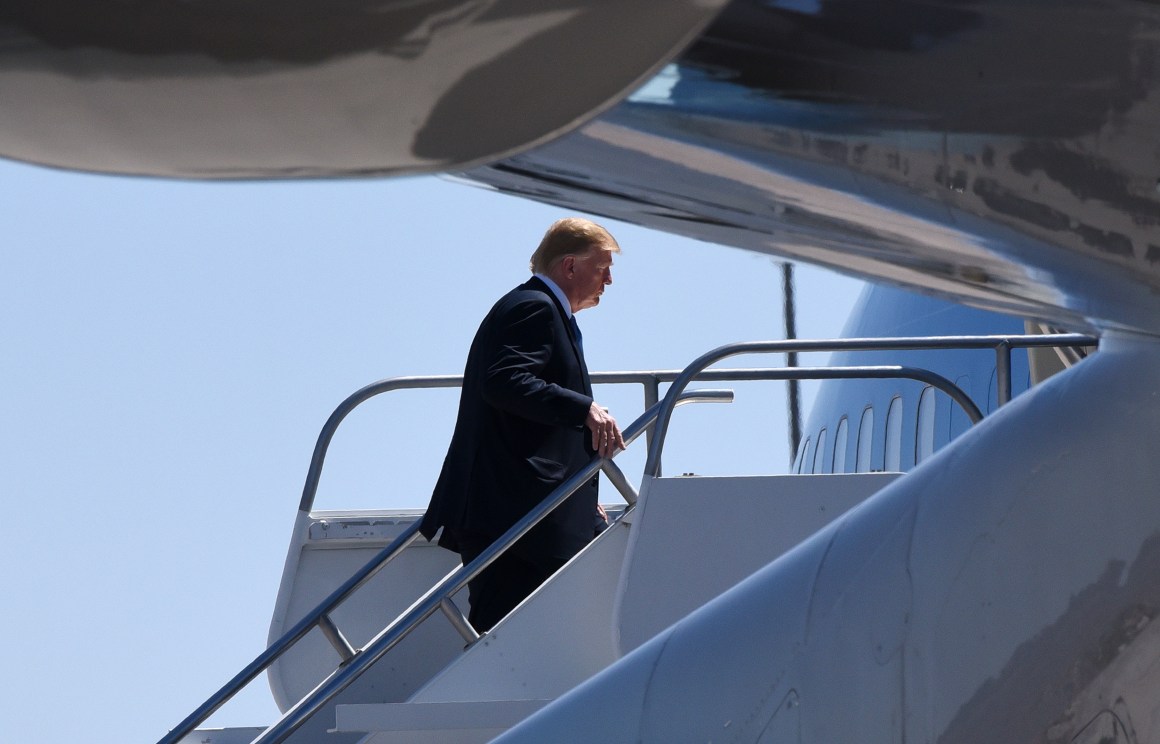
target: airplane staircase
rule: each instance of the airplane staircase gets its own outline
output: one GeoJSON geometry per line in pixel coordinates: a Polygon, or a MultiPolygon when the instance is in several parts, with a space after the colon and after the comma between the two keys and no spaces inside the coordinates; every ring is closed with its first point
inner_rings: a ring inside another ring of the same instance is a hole
{"type": "MultiPolygon", "coordinates": [[[[297,618],[264,652],[159,743],[212,744],[295,742],[375,742],[485,742],[631,651],[652,636],[776,558],[895,478],[897,473],[708,478],[660,476],[660,454],[673,409],[683,402],[732,399],[729,391],[687,391],[687,384],[696,380],[891,378],[913,378],[946,392],[976,422],[982,416],[969,397],[940,375],[909,367],[790,368],[707,370],[708,365],[737,354],[864,348],[996,348],[1000,362],[1012,347],[1093,343],[1087,336],[1036,336],[760,342],[722,347],[701,357],[682,372],[596,373],[593,378],[620,376],[630,382],[651,381],[653,405],[624,432],[628,443],[647,431],[652,435],[639,495],[611,460],[593,459],[469,566],[458,567],[452,554],[416,540],[420,515],[381,514],[379,520],[310,513],[325,450],[339,422],[360,402],[391,388],[453,386],[459,378],[398,378],[363,388],[336,410],[319,437],[295,533],[337,543],[371,533],[386,547],[351,552],[342,559],[356,566],[350,578],[326,597],[300,597],[298,608],[281,592],[276,617],[297,618]],[[603,470],[629,504],[609,528],[491,631],[479,638],[467,623],[457,595],[467,582],[586,481],[603,470]],[[275,693],[285,696],[284,717],[267,729],[194,730],[242,687],[268,668],[275,693]],[[279,668],[311,645],[339,654],[339,667],[320,671],[305,691],[279,680],[279,668]],[[388,562],[415,584],[406,591],[369,591],[388,562]],[[395,620],[377,632],[366,618],[393,616],[395,620]],[[656,392],[661,381],[672,383],[662,401],[656,392]],[[424,622],[439,611],[450,623],[424,622]]],[[[309,568],[304,547],[292,543],[286,571],[309,568]]]]}

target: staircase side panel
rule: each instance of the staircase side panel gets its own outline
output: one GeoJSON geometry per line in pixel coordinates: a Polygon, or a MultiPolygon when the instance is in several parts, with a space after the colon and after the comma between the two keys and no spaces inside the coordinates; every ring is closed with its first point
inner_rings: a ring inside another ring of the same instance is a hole
{"type": "Polygon", "coordinates": [[[412,699],[416,702],[553,699],[617,660],[611,629],[614,595],[630,531],[623,522],[604,532],[463,655],[452,663],[412,699]]]}
{"type": "Polygon", "coordinates": [[[898,473],[732,477],[684,477],[647,480],[636,513],[618,590],[614,621],[620,656],[627,653],[770,562],[896,478],[898,473]]]}
{"type": "MultiPolygon", "coordinates": [[[[335,623],[355,648],[364,645],[459,563],[458,555],[420,540],[407,548],[332,614],[335,623]]],[[[284,628],[288,628],[313,609],[384,547],[394,535],[376,535],[338,540],[304,537],[292,577],[284,577],[282,591],[287,592],[284,628]]],[[[360,680],[358,686],[365,689],[358,702],[397,702],[408,698],[455,655],[461,653],[464,642],[439,613],[417,629],[360,680]]],[[[270,683],[280,709],[284,711],[299,700],[337,667],[340,657],[318,629],[314,629],[270,668],[270,683]]],[[[329,524],[361,522],[358,514],[351,513],[340,519],[328,517],[329,524]]],[[[320,521],[316,519],[302,526],[307,529],[320,521]]],[[[458,599],[466,607],[466,592],[458,599]]],[[[404,529],[407,523],[399,523],[397,531],[404,529]]]]}

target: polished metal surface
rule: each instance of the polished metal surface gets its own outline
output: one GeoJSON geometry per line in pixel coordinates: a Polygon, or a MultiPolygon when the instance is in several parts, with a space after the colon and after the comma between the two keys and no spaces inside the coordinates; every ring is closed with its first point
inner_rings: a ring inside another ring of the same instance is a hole
{"type": "Polygon", "coordinates": [[[94,5],[77,0],[23,1],[0,7],[0,156],[77,169],[201,178],[352,177],[448,168],[509,192],[731,246],[804,260],[1070,328],[1127,329],[1160,334],[1160,100],[1160,6],[1147,0],[735,0],[722,10],[723,0],[428,0],[329,4],[158,0],[94,5]]]}
{"type": "MultiPolygon", "coordinates": [[[[330,613],[418,537],[418,519],[231,680],[164,737],[159,744],[179,741],[318,625],[338,651],[344,665],[319,686],[315,694],[295,705],[260,740],[274,742],[283,740],[431,614],[441,609],[466,640],[472,640],[460,613],[445,601],[601,469],[632,507],[638,494],[613,461],[595,457],[589,465],[564,483],[471,564],[453,572],[402,617],[383,630],[367,646],[355,652],[331,620],[330,613]]],[[[1072,334],[1034,336],[998,336],[780,341],[730,345],[702,355],[683,371],[664,370],[592,373],[595,384],[624,383],[644,385],[647,397],[660,381],[674,382],[663,400],[652,405],[624,431],[626,446],[655,425],[656,435],[649,444],[645,475],[658,476],[664,439],[674,408],[690,402],[732,401],[732,391],[684,389],[691,380],[746,380],[907,378],[925,381],[950,395],[975,423],[983,417],[969,397],[943,377],[923,370],[899,367],[731,369],[705,370],[711,363],[735,354],[843,350],[990,348],[1075,346],[1095,343],[1093,338],[1072,334]]],[[[298,514],[307,514],[312,506],[329,445],[339,425],[358,405],[378,395],[401,389],[452,387],[461,385],[461,375],[392,378],[373,383],[348,396],[328,418],[316,443],[298,514]]]]}
{"type": "Polygon", "coordinates": [[[577,131],[535,150],[465,175],[507,191],[709,241],[823,264],[844,272],[913,286],[1010,314],[1050,319],[1065,327],[1128,327],[1160,334],[1160,145],[1160,6],[1144,0],[978,0],[952,3],[917,0],[736,0],[674,64],[624,103],[577,131]]]}
{"type": "Polygon", "coordinates": [[[343,662],[348,661],[353,658],[356,652],[350,642],[346,639],[329,614],[323,614],[319,620],[318,625],[320,630],[338,654],[343,662]]]}
{"type": "MultiPolygon", "coordinates": [[[[820,351],[850,351],[995,349],[997,366],[1009,368],[1011,363],[1010,348],[1055,347],[1075,347],[1095,344],[1096,339],[1078,334],[1049,334],[1045,335],[981,336],[954,336],[919,338],[867,338],[855,339],[763,341],[728,344],[705,353],[689,364],[674,381],[663,400],[655,427],[656,435],[650,444],[644,470],[646,477],[658,477],[664,441],[671,416],[686,386],[694,379],[718,379],[715,374],[728,374],[729,370],[708,370],[709,365],[737,355],[820,351]]],[[[949,395],[967,414],[973,423],[981,421],[983,416],[970,397],[944,377],[930,371],[906,367],[863,367],[814,368],[800,367],[764,370],[748,379],[866,379],[907,378],[923,381],[949,395]]]]}
{"type": "MultiPolygon", "coordinates": [[[[619,466],[612,459],[607,459],[603,464],[601,469],[604,474],[621,495],[629,507],[634,507],[637,503],[639,498],[639,494],[637,490],[627,478],[619,466]]],[[[652,426],[648,430],[652,432],[652,426]]]]}
{"type": "Polygon", "coordinates": [[[439,608],[464,641],[470,644],[476,641],[480,637],[478,633],[471,625],[463,613],[450,597],[446,596],[440,600],[439,608]]]}
{"type": "Polygon", "coordinates": [[[1109,333],[1098,353],[1027,392],[863,504],[496,740],[497,744],[581,744],[596,729],[608,744],[710,741],[758,743],[876,742],[1142,744],[1160,738],[1160,501],[1155,497],[1160,463],[1148,450],[1160,423],[1155,381],[1160,371],[1160,346],[1154,340],[1109,333]]]}
{"type": "Polygon", "coordinates": [[[726,0],[295,0],[155,0],[95,3],[84,0],[16,0],[0,5],[0,156],[71,169],[188,178],[278,178],[365,175],[438,169],[499,158],[569,129],[604,109],[656,71],[710,21],[726,0]]]}

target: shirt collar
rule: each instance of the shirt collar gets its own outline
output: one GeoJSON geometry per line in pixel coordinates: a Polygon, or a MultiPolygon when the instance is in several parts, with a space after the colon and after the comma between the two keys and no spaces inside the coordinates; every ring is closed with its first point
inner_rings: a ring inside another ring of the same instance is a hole
{"type": "Polygon", "coordinates": [[[571,318],[573,314],[570,308],[570,303],[567,297],[563,291],[554,281],[544,274],[539,273],[535,273],[534,276],[546,284],[559,301],[567,318],[571,318]]]}

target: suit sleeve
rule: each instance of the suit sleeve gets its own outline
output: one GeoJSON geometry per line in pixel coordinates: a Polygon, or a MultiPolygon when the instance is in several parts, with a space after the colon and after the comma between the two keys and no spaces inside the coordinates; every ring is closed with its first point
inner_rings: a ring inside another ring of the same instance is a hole
{"type": "Polygon", "coordinates": [[[571,340],[558,337],[563,327],[558,321],[557,311],[549,302],[530,299],[516,302],[495,317],[483,389],[484,399],[489,405],[529,420],[554,426],[583,427],[592,401],[589,396],[545,379],[543,373],[554,353],[571,353],[571,340]]]}

